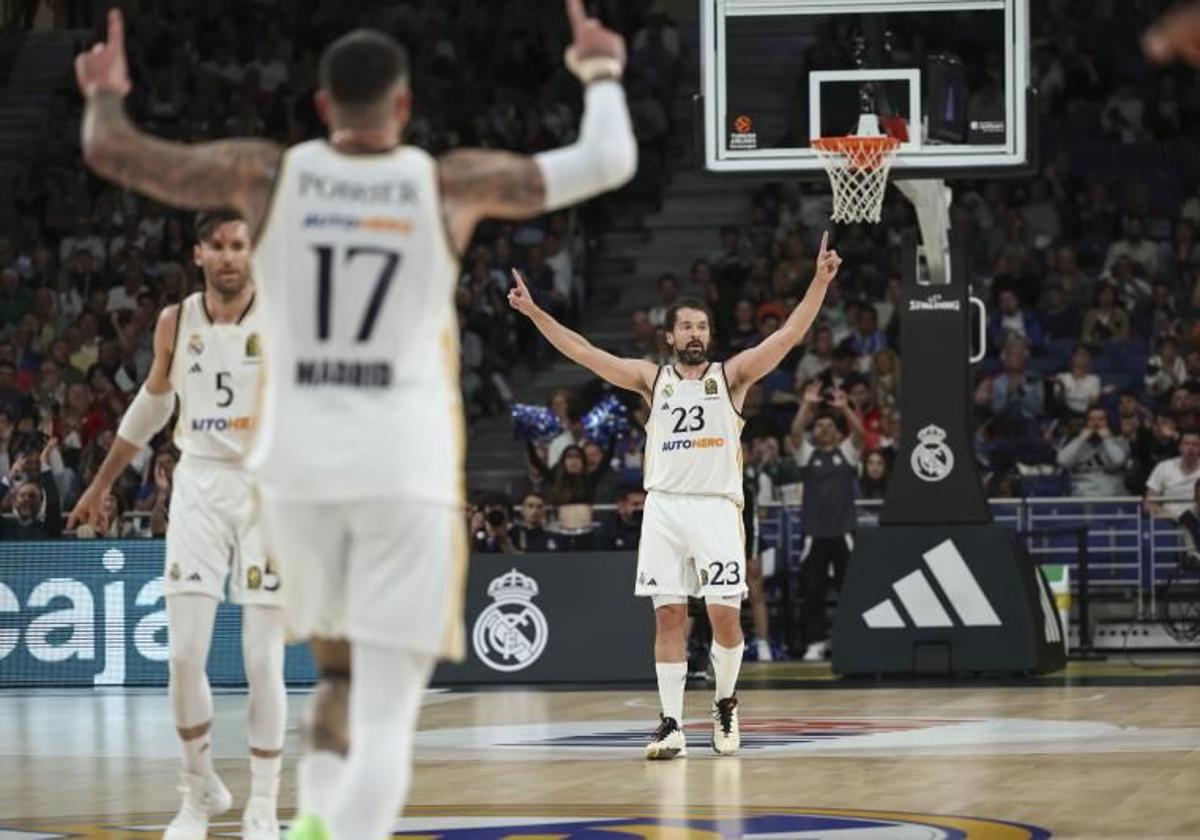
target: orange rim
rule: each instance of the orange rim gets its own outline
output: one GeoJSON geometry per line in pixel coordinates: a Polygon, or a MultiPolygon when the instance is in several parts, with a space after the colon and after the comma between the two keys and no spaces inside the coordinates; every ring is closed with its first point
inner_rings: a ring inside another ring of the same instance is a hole
{"type": "Polygon", "coordinates": [[[873,169],[878,167],[902,144],[899,139],[888,136],[851,136],[814,138],[811,145],[824,153],[844,155],[850,166],[856,169],[873,169]]]}

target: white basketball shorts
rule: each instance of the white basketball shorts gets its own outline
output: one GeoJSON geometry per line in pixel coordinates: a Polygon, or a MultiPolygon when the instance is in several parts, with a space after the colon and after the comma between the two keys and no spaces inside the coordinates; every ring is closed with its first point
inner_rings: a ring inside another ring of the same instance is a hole
{"type": "Polygon", "coordinates": [[[453,659],[463,657],[463,602],[467,559],[466,526],[461,507],[402,499],[374,499],[339,502],[310,502],[279,499],[265,489],[261,500],[265,538],[287,584],[284,593],[285,619],[290,640],[320,638],[372,643],[453,659]]]}
{"type": "Polygon", "coordinates": [[[646,498],[638,556],[638,566],[635,594],[641,596],[703,597],[709,599],[744,598],[747,592],[746,575],[746,546],[742,514],[736,503],[725,497],[665,493],[651,490],[646,498]]]}
{"type": "Polygon", "coordinates": [[[281,579],[273,561],[266,554],[257,519],[257,506],[251,479],[236,463],[185,456],[175,468],[166,541],[164,589],[166,595],[197,593],[224,600],[227,581],[230,600],[236,603],[269,606],[282,606],[281,579]]]}

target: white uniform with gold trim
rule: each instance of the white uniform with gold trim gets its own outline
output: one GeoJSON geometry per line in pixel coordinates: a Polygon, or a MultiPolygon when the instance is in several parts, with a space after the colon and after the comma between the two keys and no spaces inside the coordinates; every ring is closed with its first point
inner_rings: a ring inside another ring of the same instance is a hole
{"type": "Polygon", "coordinates": [[[744,422],[733,405],[722,364],[712,362],[698,379],[683,379],[672,365],[661,367],[654,383],[647,433],[645,464],[646,501],[639,549],[636,594],[646,596],[740,598],[747,593],[745,543],[742,518],[743,486],[740,434],[744,422]]]}
{"type": "Polygon", "coordinates": [[[183,455],[175,470],[167,535],[164,586],[166,594],[199,593],[222,598],[228,577],[231,600],[246,604],[280,605],[280,579],[272,562],[266,557],[256,518],[256,508],[250,478],[240,466],[253,433],[255,407],[260,387],[262,357],[259,312],[253,301],[236,323],[214,324],[206,311],[203,294],[196,293],[180,303],[174,351],[168,376],[179,401],[179,416],[173,439],[183,455]]]}
{"type": "Polygon", "coordinates": [[[294,637],[330,636],[410,648],[423,653],[461,655],[461,588],[465,567],[465,535],[462,523],[464,438],[458,367],[458,326],[453,301],[459,267],[444,228],[435,160],[421,150],[403,146],[386,153],[345,155],[322,139],[294,146],[284,155],[272,205],[254,253],[264,322],[267,368],[259,434],[247,463],[262,484],[266,535],[286,581],[289,630],[294,637]]]}

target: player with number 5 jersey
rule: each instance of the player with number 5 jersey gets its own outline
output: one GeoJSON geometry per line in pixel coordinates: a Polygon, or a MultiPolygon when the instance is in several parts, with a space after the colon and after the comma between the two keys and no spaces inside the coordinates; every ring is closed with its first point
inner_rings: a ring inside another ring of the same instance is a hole
{"type": "Polygon", "coordinates": [[[686,674],[686,622],[688,597],[704,597],[713,632],[712,660],[717,687],[711,711],[713,719],[712,747],[719,755],[735,754],[740,745],[736,685],[744,644],[740,623],[741,602],[747,592],[745,542],[742,526],[741,410],[749,387],[773,370],[802,339],[816,318],[841,261],[822,236],[814,277],[805,296],[776,333],[724,362],[712,362],[713,324],[707,305],[695,299],[680,299],[668,310],[664,326],[675,357],[672,365],[658,366],[645,360],[619,358],[593,345],[582,336],[559,323],[536,304],[519,274],[508,300],[564,355],[616,386],[639,394],[650,406],[644,463],[647,494],[639,551],[635,593],[652,599],[656,620],[655,660],[662,711],[659,725],[645,748],[647,759],[667,759],[687,754],[681,725],[686,674]]]}

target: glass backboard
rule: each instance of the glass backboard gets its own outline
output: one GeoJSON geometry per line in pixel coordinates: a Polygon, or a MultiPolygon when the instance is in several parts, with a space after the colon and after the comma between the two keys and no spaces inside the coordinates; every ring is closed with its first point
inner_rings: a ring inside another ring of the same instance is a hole
{"type": "Polygon", "coordinates": [[[943,177],[1028,168],[1032,138],[1029,81],[1029,0],[702,0],[704,127],[705,165],[712,172],[823,172],[811,142],[814,137],[854,134],[862,111],[875,112],[885,131],[903,141],[892,169],[893,177],[943,177]]]}

